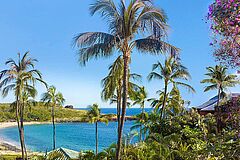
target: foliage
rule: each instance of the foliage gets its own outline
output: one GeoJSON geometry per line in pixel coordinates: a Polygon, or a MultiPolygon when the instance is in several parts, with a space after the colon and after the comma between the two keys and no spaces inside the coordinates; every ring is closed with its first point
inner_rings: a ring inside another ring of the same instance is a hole
{"type": "Polygon", "coordinates": [[[213,67],[207,67],[207,71],[209,71],[205,74],[208,78],[201,81],[201,83],[206,83],[210,85],[206,87],[204,91],[215,90],[220,90],[220,93],[222,93],[229,87],[233,87],[238,84],[239,84],[239,80],[237,79],[237,75],[232,74],[228,74],[227,71],[228,71],[226,67],[219,65],[217,65],[213,67]]]}
{"type": "MultiPolygon", "coordinates": [[[[176,87],[180,86],[184,87],[190,91],[195,93],[195,91],[192,86],[186,83],[182,82],[182,80],[188,81],[191,77],[186,67],[183,66],[180,62],[181,61],[177,61],[174,57],[170,56],[165,61],[163,65],[159,60],[156,64],[153,64],[152,71],[148,76],[149,81],[153,79],[162,80],[164,84],[164,91],[157,91],[161,93],[160,94],[159,99],[155,100],[153,100],[152,104],[156,111],[160,111],[160,119],[162,119],[164,115],[163,112],[164,112],[166,108],[167,102],[169,100],[169,96],[168,89],[170,84],[171,84],[173,89],[172,91],[176,91],[179,89],[176,87]]],[[[174,97],[175,94],[177,95],[176,93],[172,96],[174,97]]],[[[180,91],[179,93],[178,95],[180,95],[180,91]]]]}
{"type": "MultiPolygon", "coordinates": [[[[237,160],[240,155],[239,148],[240,150],[240,143],[239,130],[230,125],[232,123],[227,123],[222,134],[217,134],[217,130],[216,121],[215,117],[211,114],[203,116],[199,115],[196,110],[192,109],[192,110],[183,112],[179,115],[167,116],[162,123],[157,117],[159,117],[159,113],[153,112],[146,115],[146,119],[144,123],[144,127],[148,128],[148,135],[145,141],[139,142],[135,144],[129,143],[124,143],[123,149],[121,157],[122,160],[147,160],[151,159],[172,160],[228,160],[237,160]]],[[[82,154],[85,155],[86,160],[90,159],[95,160],[99,159],[108,160],[113,160],[115,155],[116,148],[114,144],[112,145],[96,155],[92,154],[82,154]],[[91,157],[88,159],[88,155],[91,157]]]]}
{"type": "Polygon", "coordinates": [[[27,158],[27,152],[24,139],[24,124],[23,126],[24,110],[26,101],[28,101],[30,97],[33,98],[37,95],[37,91],[35,87],[36,82],[40,82],[46,85],[46,83],[42,80],[42,76],[40,71],[35,68],[35,62],[37,62],[37,60],[30,57],[29,56],[29,52],[25,52],[23,56],[19,53],[18,52],[18,56],[17,60],[15,60],[11,58],[4,63],[9,67],[6,69],[1,71],[0,74],[0,87],[2,94],[3,97],[5,97],[10,93],[8,92],[13,91],[15,98],[15,102],[12,103],[13,106],[15,106],[15,114],[16,112],[15,120],[16,118],[18,128],[22,154],[22,159],[25,159],[25,155],[27,158]]]}
{"type": "Polygon", "coordinates": [[[215,114],[217,117],[217,126],[218,132],[221,132],[222,128],[222,119],[220,116],[220,108],[219,104],[224,96],[225,96],[225,92],[224,91],[230,87],[233,87],[239,84],[239,80],[238,80],[236,75],[227,73],[227,68],[220,65],[216,65],[215,67],[207,67],[207,69],[208,73],[204,74],[209,77],[208,78],[201,81],[201,83],[204,83],[209,84],[206,88],[205,86],[204,92],[206,92],[210,90],[217,90],[217,97],[218,95],[217,104],[214,110],[215,110],[215,114]]]}
{"type": "MultiPolygon", "coordinates": [[[[149,125],[144,125],[149,127],[149,135],[147,139],[144,143],[139,143],[136,145],[129,145],[125,152],[126,154],[123,155],[123,159],[136,159],[140,160],[151,159],[189,159],[193,160],[198,159],[237,159],[240,155],[239,148],[240,150],[240,139],[236,137],[238,137],[238,132],[235,128],[230,129],[226,127],[222,135],[216,135],[216,129],[215,118],[210,114],[206,116],[202,116],[198,114],[194,109],[184,114],[165,119],[163,123],[157,123],[149,125]],[[159,126],[163,124],[163,127],[159,126]]],[[[153,123],[150,120],[149,123],[153,123]]]]}
{"type": "MultiPolygon", "coordinates": [[[[24,117],[24,121],[37,121],[42,122],[47,121],[51,121],[51,107],[44,104],[40,102],[37,102],[36,104],[37,105],[31,106],[31,110],[27,109],[25,110],[24,117]]],[[[57,109],[56,107],[55,113],[56,121],[59,122],[69,122],[73,121],[80,122],[84,121],[84,116],[86,115],[86,111],[70,109],[67,109],[62,107],[58,107],[57,109]]],[[[4,104],[0,104],[0,122],[15,121],[15,114],[10,106],[11,105],[6,103],[4,104]]]]}
{"type": "Polygon", "coordinates": [[[240,46],[240,25],[239,27],[240,20],[240,16],[239,12],[240,4],[239,0],[214,0],[214,1],[209,7],[208,19],[210,20],[211,24],[211,29],[213,30],[214,36],[214,42],[210,44],[214,46],[216,50],[215,50],[214,54],[217,58],[219,60],[233,67],[239,67],[240,65],[240,54],[239,50],[240,46]]]}
{"type": "MultiPolygon", "coordinates": [[[[22,156],[18,155],[12,155],[8,154],[10,155],[2,155],[0,156],[0,160],[16,160],[16,158],[20,158],[22,156]]],[[[44,160],[46,159],[42,156],[30,155],[29,158],[29,160],[44,160]]]]}
{"type": "Polygon", "coordinates": [[[127,3],[123,0],[121,0],[119,5],[117,6],[113,0],[98,0],[90,6],[90,13],[93,15],[97,13],[101,15],[107,22],[109,33],[97,32],[89,32],[81,33],[74,38],[74,43],[79,49],[79,62],[84,65],[91,59],[97,59],[101,57],[109,57],[113,55],[116,50],[123,56],[123,75],[122,84],[123,88],[122,95],[122,113],[120,122],[118,135],[117,160],[119,159],[121,145],[122,139],[121,141],[127,105],[129,78],[128,80],[129,70],[129,64],[131,61],[131,55],[134,48],[141,52],[155,55],[163,53],[169,53],[175,56],[179,51],[179,49],[164,41],[163,41],[167,34],[167,24],[166,22],[167,18],[163,10],[154,6],[152,1],[148,0],[132,0],[127,3]]]}

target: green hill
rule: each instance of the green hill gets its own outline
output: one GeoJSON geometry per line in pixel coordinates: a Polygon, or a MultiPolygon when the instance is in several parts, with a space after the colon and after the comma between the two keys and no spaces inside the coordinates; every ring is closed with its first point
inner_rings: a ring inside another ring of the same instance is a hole
{"type": "MultiPolygon", "coordinates": [[[[41,122],[46,121],[51,121],[51,107],[46,106],[41,103],[38,103],[37,105],[29,107],[26,107],[24,116],[24,120],[27,121],[37,121],[41,122]]],[[[67,109],[62,107],[59,107],[55,108],[55,118],[57,122],[70,122],[72,121],[79,122],[83,121],[83,118],[86,113],[86,111],[81,110],[67,109]]],[[[15,110],[9,106],[11,105],[7,103],[3,103],[1,104],[0,105],[0,122],[13,121],[15,121],[15,110]]]]}

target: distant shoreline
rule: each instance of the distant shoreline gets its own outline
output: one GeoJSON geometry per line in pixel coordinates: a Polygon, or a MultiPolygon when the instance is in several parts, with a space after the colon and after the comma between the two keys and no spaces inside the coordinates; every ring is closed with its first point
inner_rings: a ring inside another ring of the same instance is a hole
{"type": "MultiPolygon", "coordinates": [[[[0,155],[3,154],[9,154],[7,153],[15,154],[20,154],[20,146],[17,144],[12,142],[11,139],[7,139],[3,137],[0,134],[0,155]],[[1,148],[5,148],[5,150],[1,150],[1,148]]],[[[5,128],[17,127],[17,122],[0,122],[0,130],[7,129],[5,128]]],[[[47,124],[51,124],[53,123],[49,121],[41,122],[32,121],[30,122],[24,122],[24,126],[35,125],[42,125],[47,124]]],[[[61,120],[63,121],[58,121],[55,123],[87,123],[89,122],[77,121],[73,121],[61,120]]],[[[130,116],[126,116],[126,121],[131,121],[136,120],[136,117],[130,116]]],[[[113,117],[109,118],[109,121],[114,122],[118,121],[116,116],[113,117]]],[[[31,150],[30,151],[31,153],[31,150]]]]}
{"type": "MultiPolygon", "coordinates": [[[[0,155],[3,154],[20,154],[20,147],[18,145],[14,144],[10,141],[5,139],[0,135],[0,146],[1,148],[5,148],[7,150],[0,150],[0,155]]],[[[13,127],[17,127],[17,122],[0,122],[0,130],[7,128],[13,127]]],[[[24,124],[25,126],[30,125],[38,125],[47,124],[51,124],[51,122],[24,122],[24,124]]]]}
{"type": "MultiPolygon", "coordinates": [[[[0,122],[0,129],[2,129],[12,127],[16,127],[17,126],[17,122],[0,122]]],[[[47,124],[51,124],[51,122],[24,122],[24,125],[34,125],[47,124]]]]}

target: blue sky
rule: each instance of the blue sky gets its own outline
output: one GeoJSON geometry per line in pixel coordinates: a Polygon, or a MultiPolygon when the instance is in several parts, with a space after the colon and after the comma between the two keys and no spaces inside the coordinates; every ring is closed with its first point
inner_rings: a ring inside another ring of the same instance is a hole
{"type": "MultiPolygon", "coordinates": [[[[15,0],[9,0],[0,3],[0,70],[5,68],[4,62],[11,57],[16,58],[18,52],[24,53],[26,51],[30,51],[32,56],[40,61],[35,66],[42,72],[44,79],[48,84],[56,86],[63,94],[66,100],[66,104],[72,104],[76,107],[85,107],[90,104],[98,102],[103,107],[111,107],[108,103],[102,102],[100,96],[101,86],[100,82],[102,78],[106,76],[108,67],[114,58],[103,59],[89,62],[85,68],[78,64],[76,51],[71,45],[73,36],[78,33],[90,31],[107,31],[106,23],[98,16],[91,17],[88,10],[89,6],[95,0],[27,0],[23,1],[15,0]]],[[[182,62],[189,70],[193,78],[189,83],[197,90],[196,94],[190,94],[183,90],[183,97],[191,101],[191,105],[198,105],[213,96],[216,92],[203,93],[204,86],[199,82],[204,78],[205,68],[216,64],[212,55],[212,50],[209,45],[211,32],[209,30],[209,24],[205,24],[205,17],[207,13],[208,6],[212,0],[198,0],[200,1],[186,0],[182,1],[176,0],[155,0],[156,6],[163,8],[167,14],[169,19],[168,23],[171,27],[168,42],[173,44],[181,49],[181,56],[182,62]]],[[[132,58],[131,71],[143,75],[142,85],[146,86],[150,97],[156,97],[155,91],[163,87],[160,81],[147,82],[146,77],[151,70],[152,64],[158,60],[163,60],[164,56],[159,56],[155,57],[134,52],[132,58]]],[[[0,99],[1,102],[9,102],[13,101],[13,95],[0,99]]],[[[38,99],[45,90],[44,86],[38,86],[38,99]]],[[[235,87],[230,90],[234,92],[240,91],[240,87],[235,87]]]]}

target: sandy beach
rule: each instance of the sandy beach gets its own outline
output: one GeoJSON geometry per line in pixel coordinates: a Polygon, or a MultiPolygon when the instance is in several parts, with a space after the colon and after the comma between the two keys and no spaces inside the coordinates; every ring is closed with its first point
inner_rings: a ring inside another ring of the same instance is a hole
{"type": "MultiPolygon", "coordinates": [[[[17,122],[0,122],[0,129],[11,127],[13,127],[17,126],[17,122]]],[[[37,125],[40,124],[38,125],[43,124],[48,124],[52,122],[24,122],[24,125],[37,125]]]]}
{"type": "MultiPolygon", "coordinates": [[[[20,149],[19,146],[16,145],[10,142],[5,139],[0,135],[0,155],[3,154],[16,154],[20,153],[20,149]]],[[[2,129],[10,127],[15,127],[17,126],[17,122],[1,122],[0,125],[0,129],[2,129]]],[[[25,127],[27,125],[33,125],[48,124],[52,122],[50,122],[24,122],[25,127]]]]}

